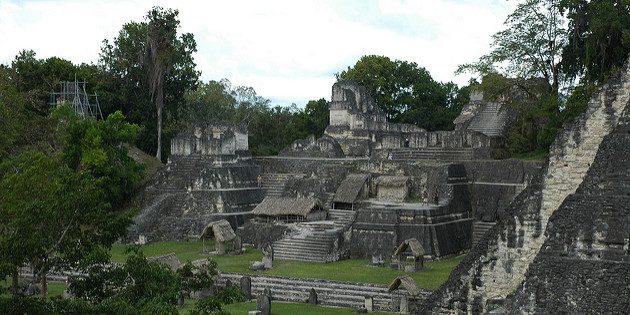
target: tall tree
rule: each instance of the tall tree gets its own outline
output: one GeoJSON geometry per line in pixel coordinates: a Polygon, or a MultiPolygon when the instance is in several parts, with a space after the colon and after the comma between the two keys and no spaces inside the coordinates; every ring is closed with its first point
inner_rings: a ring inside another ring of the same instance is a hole
{"type": "Polygon", "coordinates": [[[549,92],[558,95],[558,91],[561,81],[560,72],[561,54],[566,42],[564,19],[558,8],[558,0],[526,0],[516,6],[515,11],[510,14],[504,24],[507,28],[494,34],[490,53],[483,56],[476,63],[461,65],[457,72],[472,71],[484,75],[497,72],[507,77],[527,79],[536,78],[545,78],[549,92]]]}
{"type": "Polygon", "coordinates": [[[620,67],[627,58],[630,52],[630,0],[600,0],[596,1],[578,0],[560,0],[560,7],[567,15],[569,22],[568,43],[563,50],[563,70],[570,78],[583,77],[587,83],[600,84],[604,82],[608,75],[620,67]]]}
{"type": "Polygon", "coordinates": [[[137,142],[138,146],[146,152],[156,152],[156,156],[164,157],[170,147],[160,145],[174,134],[179,121],[180,107],[185,105],[184,94],[187,90],[196,89],[199,76],[192,54],[196,51],[196,43],[192,34],[186,33],[176,36],[179,23],[177,19],[178,11],[155,7],[145,15],[145,21],[126,23],[112,43],[105,39],[100,56],[99,65],[105,72],[102,88],[112,104],[104,104],[111,110],[121,110],[131,122],[139,124],[141,128],[137,142]]]}
{"type": "Polygon", "coordinates": [[[155,104],[157,116],[157,141],[156,158],[161,160],[162,128],[162,112],[164,100],[164,81],[172,68],[175,53],[174,44],[177,38],[177,29],[179,25],[177,18],[178,11],[169,9],[165,10],[159,7],[155,7],[147,14],[146,19],[148,20],[147,43],[144,62],[146,67],[151,98],[155,104]]]}

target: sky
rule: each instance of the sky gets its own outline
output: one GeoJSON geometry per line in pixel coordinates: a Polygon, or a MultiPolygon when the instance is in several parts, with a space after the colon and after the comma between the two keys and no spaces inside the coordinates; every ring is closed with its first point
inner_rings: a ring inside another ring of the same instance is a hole
{"type": "Polygon", "coordinates": [[[390,58],[414,62],[427,69],[435,80],[465,85],[471,75],[454,75],[457,65],[474,61],[489,50],[492,34],[500,30],[507,16],[515,7],[515,1],[499,0],[294,0],[290,1],[230,0],[219,1],[77,0],[58,1],[46,0],[0,0],[0,63],[10,64],[19,51],[26,49],[35,50],[37,58],[60,57],[76,63],[97,63],[103,39],[114,40],[125,22],[142,21],[147,11],[155,5],[179,10],[180,31],[194,34],[199,49],[194,56],[203,81],[229,79],[233,86],[252,86],[259,95],[271,100],[272,104],[304,106],[308,100],[324,98],[329,99],[336,74],[353,65],[364,55],[383,55],[390,58]]]}

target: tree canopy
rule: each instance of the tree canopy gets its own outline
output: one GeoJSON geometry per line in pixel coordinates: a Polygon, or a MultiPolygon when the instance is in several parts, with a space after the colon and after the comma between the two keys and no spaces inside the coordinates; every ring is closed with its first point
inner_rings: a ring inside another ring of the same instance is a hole
{"type": "Polygon", "coordinates": [[[120,112],[113,113],[105,120],[79,119],[69,107],[60,107],[48,119],[53,121],[60,135],[53,140],[58,150],[50,152],[27,150],[14,157],[7,158],[0,165],[0,215],[3,219],[0,223],[0,260],[4,265],[4,275],[17,273],[17,268],[27,264],[33,266],[35,275],[42,283],[44,295],[46,290],[46,276],[48,272],[61,268],[76,267],[82,264],[107,261],[106,248],[126,233],[126,227],[130,221],[129,214],[116,211],[112,206],[120,204],[130,194],[135,183],[139,181],[142,169],[128,157],[121,143],[133,140],[138,126],[127,124],[120,112]]]}
{"type": "Polygon", "coordinates": [[[415,124],[428,130],[448,130],[453,128],[452,120],[459,114],[460,104],[449,103],[449,93],[457,94],[457,89],[453,90],[454,84],[450,83],[444,84],[437,82],[432,78],[427,70],[413,62],[393,60],[385,56],[365,55],[355,65],[337,74],[337,79],[345,79],[354,81],[366,87],[369,92],[376,102],[385,112],[389,121],[415,124]]]}
{"type": "MultiPolygon", "coordinates": [[[[162,140],[162,122],[164,125],[164,136],[167,141],[174,135],[180,107],[184,106],[184,95],[187,90],[194,90],[198,83],[199,74],[192,55],[196,50],[196,44],[193,34],[186,33],[176,36],[179,23],[177,19],[178,11],[154,7],[145,17],[144,22],[130,22],[125,24],[112,43],[104,40],[99,62],[107,81],[102,87],[111,97],[109,110],[122,110],[131,121],[143,126],[139,133],[138,146],[146,152],[157,152],[162,140]]],[[[162,157],[163,153],[168,153],[170,146],[163,146],[156,155],[162,157]]]]}
{"type": "Polygon", "coordinates": [[[603,83],[610,74],[619,68],[628,57],[630,50],[630,2],[626,0],[601,0],[597,1],[575,0],[561,0],[558,7],[566,14],[569,22],[568,37],[568,44],[563,47],[562,54],[563,59],[562,68],[563,72],[571,78],[584,78],[587,83],[603,83]]]}

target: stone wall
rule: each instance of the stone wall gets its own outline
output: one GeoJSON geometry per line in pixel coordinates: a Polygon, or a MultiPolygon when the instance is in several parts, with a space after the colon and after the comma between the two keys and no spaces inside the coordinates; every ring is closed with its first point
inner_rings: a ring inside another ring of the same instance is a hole
{"type": "Polygon", "coordinates": [[[295,140],[292,145],[282,150],[279,154],[281,156],[304,157],[331,158],[337,158],[344,157],[344,153],[341,147],[337,141],[331,137],[326,135],[318,139],[311,135],[307,139],[295,140]]]}
{"type": "Polygon", "coordinates": [[[537,161],[505,160],[486,160],[484,161],[478,161],[462,162],[466,169],[468,178],[473,216],[477,221],[492,222],[496,221],[500,216],[504,215],[510,204],[517,195],[530,183],[534,176],[542,171],[543,162],[537,161]]]}
{"type": "Polygon", "coordinates": [[[242,126],[222,124],[217,125],[203,126],[200,125],[194,126],[185,131],[180,133],[171,140],[171,154],[176,155],[189,155],[193,154],[208,155],[235,155],[239,153],[243,153],[248,150],[248,136],[246,128],[242,126]]]}
{"type": "Polygon", "coordinates": [[[630,143],[630,119],[628,106],[625,115],[613,133],[606,136],[600,146],[595,160],[577,191],[565,199],[561,206],[549,219],[546,234],[547,238],[527,273],[524,282],[516,293],[508,299],[507,308],[512,312],[545,313],[578,313],[586,311],[590,313],[626,313],[630,308],[630,246],[630,157],[628,150],[630,143]]]}
{"type": "MultiPolygon", "coordinates": [[[[497,148],[503,145],[502,141],[471,130],[428,132],[414,125],[409,124],[389,123],[384,112],[377,105],[364,87],[350,81],[339,81],[333,85],[330,106],[330,122],[325,131],[325,135],[336,141],[345,156],[363,157],[372,156],[374,150],[405,148],[425,148],[429,147],[444,148],[497,148]]],[[[304,156],[302,151],[311,151],[316,154],[322,154],[316,151],[329,152],[330,145],[326,141],[319,144],[314,141],[297,141],[282,153],[286,156],[304,156]],[[322,146],[318,151],[314,148],[318,146],[322,146]]]]}
{"type": "Polygon", "coordinates": [[[481,242],[474,249],[452,274],[448,282],[431,297],[425,307],[425,312],[486,312],[496,306],[495,302],[501,301],[509,294],[515,292],[525,278],[525,273],[547,239],[546,229],[548,220],[567,197],[575,192],[582,182],[590,166],[594,162],[596,154],[602,140],[616,126],[619,116],[630,100],[630,65],[626,63],[621,72],[611,78],[610,82],[593,95],[588,104],[587,111],[579,117],[575,123],[566,126],[559,133],[551,148],[540,189],[530,188],[523,191],[506,215],[488,236],[481,242]]]}
{"type": "Polygon", "coordinates": [[[355,222],[352,228],[351,245],[350,251],[352,257],[369,258],[373,255],[381,255],[384,259],[389,259],[395,248],[403,241],[410,238],[416,238],[421,242],[427,254],[436,257],[443,257],[459,253],[470,247],[472,220],[470,216],[470,199],[467,185],[460,185],[467,182],[465,170],[461,165],[448,165],[442,168],[445,184],[439,188],[435,199],[440,204],[400,204],[392,203],[362,204],[359,208],[355,222]]]}
{"type": "Polygon", "coordinates": [[[232,224],[233,228],[243,224],[249,217],[248,213],[261,201],[264,195],[264,191],[257,187],[256,177],[260,172],[260,168],[251,163],[243,162],[219,167],[213,166],[212,159],[197,157],[185,157],[171,156],[166,168],[158,173],[151,184],[140,195],[141,201],[139,202],[140,212],[134,219],[134,223],[128,231],[128,241],[135,242],[141,239],[148,242],[159,240],[185,240],[199,237],[203,229],[208,223],[221,219],[226,219],[232,224]]]}

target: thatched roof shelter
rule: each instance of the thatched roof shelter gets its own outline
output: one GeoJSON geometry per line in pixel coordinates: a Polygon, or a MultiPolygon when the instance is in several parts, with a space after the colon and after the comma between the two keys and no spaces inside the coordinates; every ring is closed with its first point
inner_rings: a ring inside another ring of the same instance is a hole
{"type": "Polygon", "coordinates": [[[421,292],[420,291],[415,282],[409,275],[403,275],[405,276],[400,276],[393,280],[391,284],[389,285],[388,292],[391,292],[398,289],[401,285],[412,295],[417,295],[421,292]]]}
{"type": "Polygon", "coordinates": [[[254,208],[251,213],[255,215],[264,216],[283,216],[292,215],[306,217],[310,212],[320,210],[322,209],[318,200],[314,198],[284,197],[266,197],[263,201],[254,208]]]}
{"type": "Polygon", "coordinates": [[[224,242],[233,240],[236,236],[236,235],[230,224],[227,220],[223,219],[221,220],[215,221],[208,224],[204,229],[200,237],[200,238],[204,239],[209,238],[213,235],[217,242],[224,242]]]}
{"type": "Polygon", "coordinates": [[[357,199],[361,190],[365,184],[369,177],[369,174],[348,174],[337,189],[333,198],[333,202],[347,203],[354,203],[357,199]]]}
{"type": "Polygon", "coordinates": [[[379,176],[377,182],[379,185],[394,186],[400,187],[401,186],[405,186],[408,184],[409,178],[410,177],[402,176],[379,176]]]}
{"type": "Polygon", "coordinates": [[[179,269],[182,265],[182,264],[178,258],[175,253],[171,253],[163,255],[148,257],[146,259],[151,262],[157,262],[163,264],[167,266],[172,270],[175,271],[179,269]]]}
{"type": "Polygon", "coordinates": [[[423,247],[420,242],[416,239],[415,238],[411,238],[404,241],[398,246],[394,253],[394,255],[401,255],[409,248],[410,248],[413,256],[417,258],[422,257],[425,253],[425,251],[423,247]]]}

